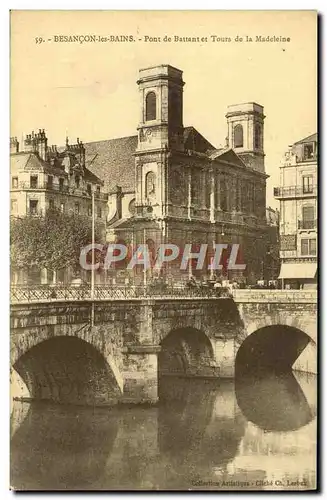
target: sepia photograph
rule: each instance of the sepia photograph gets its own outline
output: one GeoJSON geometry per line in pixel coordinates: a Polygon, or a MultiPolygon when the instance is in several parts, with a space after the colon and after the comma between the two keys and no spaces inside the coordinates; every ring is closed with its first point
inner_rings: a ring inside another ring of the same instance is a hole
{"type": "Polygon", "coordinates": [[[10,25],[10,489],[14,491],[277,491],[317,491],[317,464],[318,224],[317,11],[99,11],[11,10],[10,25]]]}

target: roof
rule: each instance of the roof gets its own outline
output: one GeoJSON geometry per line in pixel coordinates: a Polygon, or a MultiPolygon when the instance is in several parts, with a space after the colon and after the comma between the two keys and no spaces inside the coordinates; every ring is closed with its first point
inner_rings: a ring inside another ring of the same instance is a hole
{"type": "Polygon", "coordinates": [[[110,190],[119,185],[124,191],[129,190],[133,190],[135,186],[134,172],[135,164],[134,154],[137,147],[138,139],[137,135],[120,138],[87,143],[84,143],[86,158],[86,165],[89,171],[104,181],[106,189],[110,190]]]}
{"type": "MultiPolygon", "coordinates": [[[[106,190],[111,191],[119,185],[124,192],[135,190],[135,160],[134,155],[136,151],[138,143],[138,136],[134,135],[120,138],[84,143],[86,159],[86,165],[89,171],[104,181],[106,190]]],[[[213,160],[218,158],[240,167],[247,168],[246,164],[242,160],[231,148],[216,149],[213,145],[192,126],[184,127],[184,140],[185,150],[189,150],[207,157],[213,160]]]]}
{"type": "Polygon", "coordinates": [[[223,149],[215,150],[209,157],[213,160],[220,158],[219,159],[227,162],[244,168],[248,168],[246,164],[244,162],[236,153],[232,148],[225,148],[223,149]]]}
{"type": "Polygon", "coordinates": [[[200,134],[193,126],[189,126],[184,128],[184,144],[186,150],[192,150],[201,153],[208,153],[215,150],[215,147],[200,134]]]}
{"type": "Polygon", "coordinates": [[[41,159],[37,154],[29,152],[21,152],[23,153],[12,154],[10,157],[11,170],[15,170],[17,171],[22,170],[26,170],[30,171],[33,170],[37,172],[43,172],[49,174],[66,175],[65,171],[61,168],[50,165],[41,159]]]}
{"type": "MultiPolygon", "coordinates": [[[[135,188],[135,180],[134,173],[135,163],[134,154],[137,148],[138,140],[138,136],[134,135],[120,138],[84,143],[86,154],[86,164],[89,170],[104,181],[106,187],[109,191],[113,189],[118,185],[125,191],[133,191],[135,188]]],[[[193,126],[184,128],[184,134],[185,148],[191,150],[201,153],[207,153],[215,150],[214,146],[205,139],[193,126]]]]}
{"type": "Polygon", "coordinates": [[[85,167],[84,170],[84,179],[86,182],[90,182],[94,184],[99,184],[103,185],[103,181],[89,170],[89,169],[85,167]]]}
{"type": "MultiPolygon", "coordinates": [[[[63,157],[58,156],[57,161],[57,165],[51,165],[40,158],[37,154],[30,152],[23,152],[19,153],[10,155],[10,166],[12,172],[16,171],[17,172],[23,170],[41,172],[51,175],[67,176],[64,167],[60,167],[60,163],[63,159],[63,157]]],[[[102,180],[99,178],[87,168],[84,168],[84,177],[86,182],[90,182],[96,184],[103,184],[102,180]]]]}
{"type": "Polygon", "coordinates": [[[318,134],[316,133],[314,133],[307,137],[294,143],[295,144],[308,143],[313,142],[317,142],[318,138],[318,134]]]}

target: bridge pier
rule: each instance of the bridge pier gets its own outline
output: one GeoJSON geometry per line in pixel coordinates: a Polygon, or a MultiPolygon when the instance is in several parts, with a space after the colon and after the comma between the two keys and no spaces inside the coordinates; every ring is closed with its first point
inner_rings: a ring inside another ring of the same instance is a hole
{"type": "Polygon", "coordinates": [[[216,338],[212,338],[211,341],[213,348],[214,356],[218,372],[220,378],[234,378],[235,372],[235,339],[216,338]]]}
{"type": "Polygon", "coordinates": [[[160,346],[142,345],[123,347],[123,353],[125,354],[123,378],[124,379],[123,392],[121,399],[121,403],[145,404],[143,403],[154,404],[158,401],[158,353],[160,350],[160,346]]]}

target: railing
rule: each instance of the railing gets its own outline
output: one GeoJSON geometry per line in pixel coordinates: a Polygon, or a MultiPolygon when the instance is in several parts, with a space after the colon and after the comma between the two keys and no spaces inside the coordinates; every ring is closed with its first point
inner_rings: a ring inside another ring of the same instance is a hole
{"type": "Polygon", "coordinates": [[[262,289],[264,290],[256,289],[234,289],[232,292],[232,296],[236,302],[250,302],[259,303],[261,302],[274,303],[278,302],[283,303],[291,302],[295,303],[299,302],[306,303],[317,303],[317,289],[305,290],[276,290],[262,289]]]}
{"type": "Polygon", "coordinates": [[[304,189],[302,186],[300,186],[274,187],[274,197],[279,198],[300,197],[313,196],[317,196],[317,185],[314,185],[304,189]]]}
{"type": "Polygon", "coordinates": [[[314,220],[298,220],[298,229],[315,229],[317,226],[317,221],[316,219],[314,220]]]}
{"type": "Polygon", "coordinates": [[[99,285],[95,286],[93,298],[89,286],[37,285],[33,286],[23,285],[12,285],[10,291],[11,304],[24,303],[36,303],[62,301],[95,301],[148,299],[202,299],[233,298],[236,302],[253,303],[283,303],[287,302],[300,303],[317,303],[317,289],[304,290],[234,289],[230,291],[225,288],[214,289],[205,287],[185,288],[187,287],[166,287],[162,289],[157,289],[154,287],[135,286],[123,287],[108,285],[99,285]]]}
{"type": "MultiPolygon", "coordinates": [[[[35,183],[25,182],[19,182],[16,186],[12,186],[12,190],[45,190],[52,191],[60,193],[81,196],[85,196],[91,198],[92,194],[88,189],[83,189],[71,186],[61,184],[44,182],[43,183],[39,182],[35,183]]],[[[108,201],[108,194],[95,191],[94,195],[96,200],[108,201]]]]}
{"type": "Polygon", "coordinates": [[[215,289],[204,287],[194,288],[178,287],[166,287],[162,289],[157,289],[153,287],[134,286],[124,287],[101,285],[95,286],[93,297],[89,286],[35,285],[37,286],[19,285],[12,285],[10,292],[11,304],[20,303],[24,303],[62,301],[88,301],[92,300],[97,301],[115,300],[152,299],[204,299],[227,298],[231,296],[226,288],[215,289]]]}

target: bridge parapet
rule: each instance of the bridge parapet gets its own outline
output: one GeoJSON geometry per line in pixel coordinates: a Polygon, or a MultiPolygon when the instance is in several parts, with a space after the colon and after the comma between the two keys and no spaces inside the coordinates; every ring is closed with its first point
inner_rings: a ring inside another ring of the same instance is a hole
{"type": "Polygon", "coordinates": [[[249,289],[236,289],[232,291],[232,295],[235,302],[240,303],[310,303],[317,303],[317,290],[291,290],[249,289]]]}
{"type": "Polygon", "coordinates": [[[225,288],[217,289],[202,287],[187,288],[185,287],[166,287],[162,289],[158,289],[151,287],[133,286],[123,287],[108,285],[97,285],[92,292],[90,286],[77,286],[47,285],[27,286],[17,285],[11,287],[10,293],[11,303],[16,304],[73,301],[95,301],[136,300],[141,301],[145,299],[196,299],[201,300],[206,299],[230,297],[230,293],[225,288]]]}

